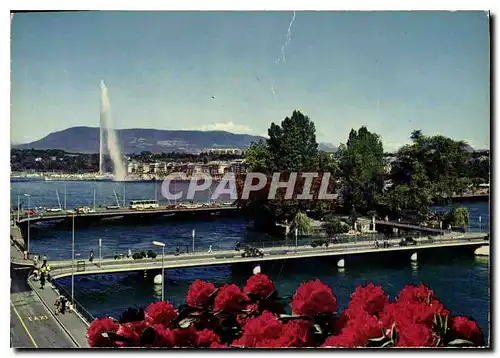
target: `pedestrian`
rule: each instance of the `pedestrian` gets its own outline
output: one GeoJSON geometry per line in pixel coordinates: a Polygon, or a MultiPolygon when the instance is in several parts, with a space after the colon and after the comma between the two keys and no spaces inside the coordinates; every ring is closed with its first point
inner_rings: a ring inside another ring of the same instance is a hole
{"type": "Polygon", "coordinates": [[[212,245],[210,245],[208,251],[208,253],[212,253],[212,245]]]}
{"type": "Polygon", "coordinates": [[[24,255],[24,259],[27,260],[28,260],[28,253],[25,249],[23,253],[24,255]]]}
{"type": "Polygon", "coordinates": [[[48,266],[47,265],[47,257],[48,256],[44,255],[42,261],[43,259],[42,267],[48,266]]]}
{"type": "Polygon", "coordinates": [[[65,297],[63,296],[61,296],[61,314],[64,314],[67,308],[67,301],[65,297]]]}
{"type": "Polygon", "coordinates": [[[33,278],[35,281],[39,279],[38,278],[39,272],[37,268],[35,267],[34,271],[33,272],[33,278]]]}
{"type": "Polygon", "coordinates": [[[132,257],[132,253],[130,247],[128,250],[127,258],[128,258],[132,257]]]}
{"type": "Polygon", "coordinates": [[[60,312],[61,308],[61,302],[60,297],[58,297],[55,302],[54,304],[55,308],[55,313],[56,315],[60,312]]]}
{"type": "Polygon", "coordinates": [[[117,260],[118,258],[118,253],[116,252],[115,251],[114,260],[117,260]]]}
{"type": "Polygon", "coordinates": [[[179,255],[180,253],[180,249],[178,245],[176,248],[176,255],[179,255]]]}
{"type": "Polygon", "coordinates": [[[91,262],[93,262],[94,254],[93,250],[91,250],[89,256],[89,262],[93,263],[91,262]]]}
{"type": "Polygon", "coordinates": [[[33,260],[35,267],[37,265],[38,261],[38,255],[34,255],[33,260]]]}
{"type": "Polygon", "coordinates": [[[43,289],[44,289],[45,281],[46,281],[45,278],[46,280],[45,276],[45,272],[41,272],[40,277],[40,288],[43,289]]]}

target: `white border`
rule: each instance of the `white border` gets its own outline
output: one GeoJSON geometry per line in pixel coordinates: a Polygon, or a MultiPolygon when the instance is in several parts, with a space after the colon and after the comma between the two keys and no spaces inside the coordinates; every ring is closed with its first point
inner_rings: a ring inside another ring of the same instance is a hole
{"type": "MultiPolygon", "coordinates": [[[[498,1],[439,1],[435,0],[405,1],[380,0],[376,2],[356,0],[344,1],[326,1],[314,0],[302,1],[294,0],[282,1],[256,0],[244,2],[236,1],[211,1],[189,0],[165,3],[158,1],[145,0],[137,1],[126,0],[104,3],[100,0],[72,1],[52,0],[43,2],[31,0],[29,1],[8,1],[1,4],[5,8],[0,18],[3,37],[1,57],[3,71],[1,79],[3,108],[8,110],[4,117],[5,129],[0,131],[2,147],[1,163],[6,172],[1,178],[5,195],[10,192],[10,181],[7,175],[9,171],[10,133],[9,119],[10,99],[10,15],[7,10],[14,9],[18,10],[43,9],[89,10],[93,9],[110,10],[286,10],[424,10],[493,10],[493,14],[498,6],[498,1]]],[[[1,250],[3,269],[4,274],[0,275],[1,280],[0,287],[4,287],[5,293],[1,297],[1,303],[0,308],[6,312],[1,317],[9,317],[7,289],[11,284],[8,276],[9,268],[9,252],[7,248],[7,233],[9,229],[8,216],[8,207],[6,203],[0,206],[0,221],[4,234],[4,243],[6,250],[1,250]]],[[[14,354],[10,348],[10,324],[3,318],[2,341],[2,346],[7,348],[9,356],[14,354]]],[[[350,354],[358,355],[363,353],[357,352],[342,353],[337,351],[331,354],[344,356],[350,354]]],[[[52,356],[54,352],[42,352],[36,351],[37,356],[52,356]]],[[[421,353],[413,351],[414,354],[427,356],[437,354],[425,351],[421,353]]],[[[498,143],[495,141],[495,153],[499,153],[498,143]]],[[[101,351],[91,356],[106,356],[101,351]]],[[[498,188],[497,183],[499,179],[497,175],[493,188],[498,188]]],[[[500,139],[500,135],[495,127],[495,137],[500,139]]],[[[262,352],[261,355],[265,356],[277,353],[262,352]]],[[[491,339],[497,343],[497,334],[495,329],[495,337],[491,339]]],[[[470,350],[470,355],[480,354],[470,350]]],[[[492,100],[496,107],[496,96],[492,100]]],[[[373,354],[388,354],[383,352],[379,353],[369,352],[373,354]]],[[[499,196],[495,189],[495,199],[499,196]]],[[[302,350],[301,355],[314,353],[306,353],[302,350]]],[[[176,354],[170,350],[167,354],[176,354]]],[[[214,356],[218,353],[207,353],[214,356]]],[[[498,45],[497,38],[494,43],[498,45]]],[[[189,355],[195,355],[192,351],[189,355]]],[[[496,320],[496,316],[491,319],[496,320]]]]}

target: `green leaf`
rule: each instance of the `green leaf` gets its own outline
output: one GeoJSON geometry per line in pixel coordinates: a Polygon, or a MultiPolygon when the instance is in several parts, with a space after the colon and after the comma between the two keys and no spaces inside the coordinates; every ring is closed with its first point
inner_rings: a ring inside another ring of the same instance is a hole
{"type": "Polygon", "coordinates": [[[394,343],[390,340],[388,340],[388,341],[383,344],[382,344],[381,348],[384,348],[394,343]]]}
{"type": "Polygon", "coordinates": [[[386,339],[388,338],[384,335],[382,336],[377,338],[373,338],[369,339],[370,341],[375,342],[381,342],[385,339],[386,339]]]}
{"type": "Polygon", "coordinates": [[[318,324],[314,324],[314,327],[317,333],[318,332],[320,334],[324,333],[323,332],[323,331],[320,325],[318,324]]]}
{"type": "Polygon", "coordinates": [[[196,320],[193,318],[189,317],[184,319],[179,322],[179,327],[182,328],[189,328],[189,326],[196,320]]]}
{"type": "Polygon", "coordinates": [[[474,346],[473,342],[463,339],[456,339],[448,343],[448,346],[474,346]]]}

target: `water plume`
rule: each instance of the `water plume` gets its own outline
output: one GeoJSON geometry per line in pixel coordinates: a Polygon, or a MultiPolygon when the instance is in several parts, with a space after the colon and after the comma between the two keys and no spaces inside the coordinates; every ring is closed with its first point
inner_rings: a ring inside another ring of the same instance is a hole
{"type": "MultiPolygon", "coordinates": [[[[113,129],[111,118],[111,113],[109,99],[106,85],[105,87],[104,81],[101,81],[101,107],[100,118],[101,132],[100,139],[104,141],[103,128],[106,133],[106,140],[109,153],[113,164],[114,180],[119,181],[125,181],[125,169],[123,164],[121,155],[114,128],[113,129]]],[[[101,143],[101,150],[103,149],[103,145],[101,143]]],[[[99,155],[103,157],[103,154],[99,155]]]]}

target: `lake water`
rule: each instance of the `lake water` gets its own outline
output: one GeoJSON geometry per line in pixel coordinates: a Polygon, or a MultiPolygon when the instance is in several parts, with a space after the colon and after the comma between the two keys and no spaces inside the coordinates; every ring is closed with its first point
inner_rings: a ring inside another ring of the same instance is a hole
{"type": "MultiPolygon", "coordinates": [[[[374,257],[367,261],[349,263],[341,272],[336,266],[336,260],[314,259],[270,263],[262,266],[263,272],[271,277],[282,297],[292,295],[301,282],[318,278],[332,287],[341,308],[345,307],[356,286],[370,282],[381,285],[392,298],[408,283],[426,283],[454,314],[467,315],[474,317],[487,336],[490,304],[489,258],[480,258],[451,251],[446,255],[422,255],[416,265],[407,260],[382,261],[374,257]]],[[[77,258],[86,259],[90,250],[97,253],[98,237],[103,241],[103,255],[108,256],[116,252],[152,250],[151,240],[164,241],[170,247],[180,246],[184,251],[186,246],[191,246],[191,231],[196,230],[196,249],[205,250],[211,245],[215,248],[219,246],[231,247],[239,241],[264,239],[246,229],[252,222],[243,219],[229,218],[203,221],[178,221],[158,220],[140,225],[111,223],[101,224],[78,230],[75,235],[75,250],[77,258]]],[[[118,316],[127,307],[145,305],[161,298],[161,287],[153,283],[154,272],[145,278],[142,273],[133,273],[75,277],[75,297],[95,316],[111,315],[118,316]]],[[[112,205],[123,201],[123,183],[104,182],[12,182],[11,205],[16,208],[19,194],[25,208],[28,200],[24,193],[30,194],[31,206],[59,207],[56,190],[60,198],[61,206],[64,206],[64,192],[66,188],[66,207],[72,208],[84,205],[92,207],[96,190],[96,205],[112,205]]],[[[231,282],[242,286],[251,273],[252,268],[244,265],[168,270],[165,291],[166,298],[177,305],[183,302],[189,286],[194,279],[208,280],[218,285],[231,282]]],[[[71,257],[71,231],[40,223],[33,226],[31,232],[31,251],[48,255],[49,259],[67,259],[71,257]]],[[[487,202],[470,202],[453,205],[466,206],[470,213],[470,230],[485,232],[489,225],[489,206],[487,202]]],[[[125,192],[126,200],[162,198],[157,183],[126,183],[125,192]]],[[[58,284],[70,291],[71,278],[59,280],[58,284]]],[[[199,193],[196,200],[203,202],[207,200],[207,193],[199,193]]]]}

